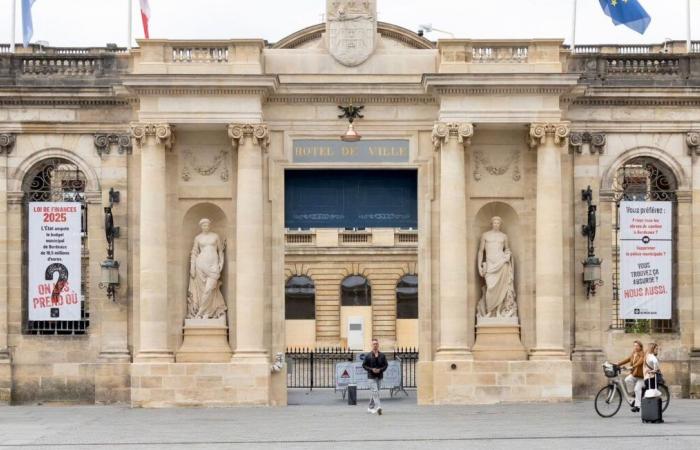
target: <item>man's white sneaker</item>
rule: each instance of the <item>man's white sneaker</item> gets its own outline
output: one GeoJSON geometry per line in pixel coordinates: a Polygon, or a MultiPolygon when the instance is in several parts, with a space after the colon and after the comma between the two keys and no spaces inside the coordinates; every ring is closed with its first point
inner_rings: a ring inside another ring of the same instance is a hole
{"type": "Polygon", "coordinates": [[[373,412],[375,411],[370,408],[368,408],[367,411],[369,413],[375,413],[373,412]]]}

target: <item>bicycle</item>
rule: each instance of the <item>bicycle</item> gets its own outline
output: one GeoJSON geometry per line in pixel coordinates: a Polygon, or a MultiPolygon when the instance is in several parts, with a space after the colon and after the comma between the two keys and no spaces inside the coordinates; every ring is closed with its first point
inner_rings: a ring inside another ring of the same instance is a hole
{"type": "MultiPolygon", "coordinates": [[[[614,416],[619,410],[622,404],[623,397],[630,407],[634,406],[635,394],[627,392],[624,380],[621,379],[620,374],[621,370],[630,371],[630,369],[621,367],[615,364],[607,362],[603,364],[603,368],[605,375],[609,380],[608,384],[599,390],[595,398],[595,408],[598,415],[604,418],[609,418],[614,416]]],[[[666,411],[670,402],[670,397],[668,388],[665,384],[659,383],[658,390],[661,391],[662,405],[662,411],[666,411]]]]}

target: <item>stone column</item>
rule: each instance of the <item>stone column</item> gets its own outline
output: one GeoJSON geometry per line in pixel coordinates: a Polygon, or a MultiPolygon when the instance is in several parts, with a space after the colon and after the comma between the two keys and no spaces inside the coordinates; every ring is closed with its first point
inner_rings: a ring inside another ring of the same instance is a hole
{"type": "Polygon", "coordinates": [[[168,241],[167,236],[166,171],[166,151],[170,149],[174,141],[171,125],[159,123],[135,123],[131,125],[132,136],[141,153],[140,182],[140,207],[139,258],[140,267],[139,304],[139,343],[134,362],[174,362],[174,355],[168,344],[168,290],[167,253],[168,241]]]}
{"type": "Polygon", "coordinates": [[[233,146],[237,149],[237,175],[236,208],[237,212],[235,229],[236,279],[235,284],[236,344],[233,359],[260,362],[269,360],[264,343],[264,275],[265,271],[264,238],[263,154],[267,149],[269,142],[269,134],[266,124],[231,124],[227,130],[233,146]]]}
{"type": "Polygon", "coordinates": [[[536,235],[536,315],[536,346],[531,352],[530,359],[567,359],[569,354],[564,350],[563,255],[563,222],[561,148],[566,144],[569,133],[569,123],[533,123],[530,129],[530,146],[537,151],[536,235]]]}
{"type": "Polygon", "coordinates": [[[436,353],[436,360],[448,361],[473,359],[468,345],[467,246],[466,201],[465,151],[473,134],[473,125],[468,123],[436,123],[433,132],[433,143],[435,150],[440,152],[439,233],[439,265],[440,344],[436,353]]]}
{"type": "Polygon", "coordinates": [[[689,132],[686,138],[689,153],[692,159],[692,249],[693,271],[692,289],[693,293],[693,338],[690,356],[690,396],[693,398],[700,398],[700,132],[689,132]]]}
{"type": "Polygon", "coordinates": [[[9,404],[11,397],[12,380],[10,355],[8,345],[8,314],[9,306],[8,283],[8,225],[7,218],[8,214],[7,191],[7,155],[12,151],[15,141],[15,136],[11,134],[0,134],[0,404],[9,404]]]}

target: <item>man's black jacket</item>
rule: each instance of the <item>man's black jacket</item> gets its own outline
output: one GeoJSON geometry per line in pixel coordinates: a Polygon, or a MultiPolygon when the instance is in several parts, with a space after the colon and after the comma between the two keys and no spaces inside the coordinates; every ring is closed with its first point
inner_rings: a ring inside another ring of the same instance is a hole
{"type": "Polygon", "coordinates": [[[373,353],[369,351],[365,356],[362,367],[366,370],[368,374],[368,378],[373,379],[382,379],[384,371],[388,368],[388,365],[386,357],[383,353],[379,352],[376,358],[373,353]],[[376,369],[380,369],[380,373],[374,373],[371,369],[376,369]]]}

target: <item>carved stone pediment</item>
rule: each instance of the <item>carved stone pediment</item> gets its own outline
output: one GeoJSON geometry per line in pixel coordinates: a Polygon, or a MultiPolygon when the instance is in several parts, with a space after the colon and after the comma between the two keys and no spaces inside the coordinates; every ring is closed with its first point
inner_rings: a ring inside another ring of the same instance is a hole
{"type": "Polygon", "coordinates": [[[377,33],[376,0],[327,0],[327,31],[329,51],[334,58],[343,65],[351,67],[359,65],[366,61],[373,53],[376,45],[377,33]]]}

